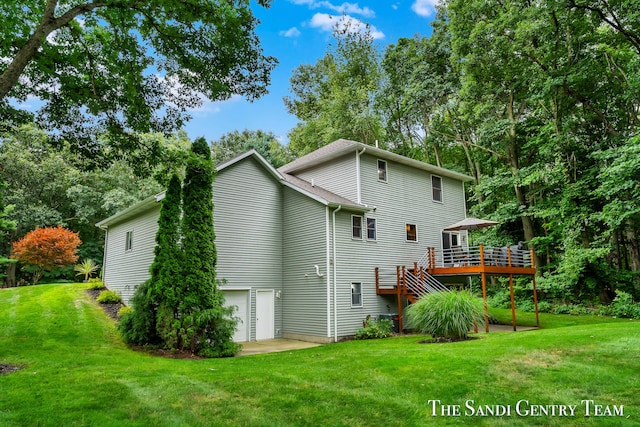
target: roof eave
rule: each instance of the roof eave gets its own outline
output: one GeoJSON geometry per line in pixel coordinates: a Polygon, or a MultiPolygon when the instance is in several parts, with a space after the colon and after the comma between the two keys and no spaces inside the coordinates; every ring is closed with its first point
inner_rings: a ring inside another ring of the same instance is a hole
{"type": "Polygon", "coordinates": [[[110,225],[116,222],[126,219],[146,210],[150,207],[164,199],[165,195],[165,191],[149,197],[95,224],[95,226],[102,229],[106,229],[110,225]]]}

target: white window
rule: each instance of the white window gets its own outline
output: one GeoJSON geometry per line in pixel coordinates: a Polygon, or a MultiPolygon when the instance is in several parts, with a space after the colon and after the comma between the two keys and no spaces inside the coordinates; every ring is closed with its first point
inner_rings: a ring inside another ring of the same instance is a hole
{"type": "Polygon", "coordinates": [[[126,232],[125,251],[131,251],[132,249],[132,238],[133,232],[131,231],[127,231],[129,232],[126,232]]]}
{"type": "Polygon", "coordinates": [[[363,227],[362,220],[363,220],[362,216],[358,216],[354,215],[352,217],[352,238],[355,239],[362,239],[362,225],[363,227]]]}
{"type": "Polygon", "coordinates": [[[376,219],[374,218],[368,218],[366,219],[367,229],[367,240],[376,240],[376,219]]]}
{"type": "Polygon", "coordinates": [[[351,283],[351,306],[354,307],[362,307],[362,284],[360,283],[351,283]]]}
{"type": "Polygon", "coordinates": [[[382,160],[378,160],[377,163],[378,180],[382,182],[387,182],[387,162],[382,160]]]}
{"type": "Polygon", "coordinates": [[[406,241],[418,242],[417,241],[417,228],[416,224],[411,224],[407,223],[406,226],[406,241]]]}
{"type": "Polygon", "coordinates": [[[432,200],[436,202],[441,202],[443,201],[442,194],[442,181],[441,177],[433,175],[432,176],[432,200]]]}

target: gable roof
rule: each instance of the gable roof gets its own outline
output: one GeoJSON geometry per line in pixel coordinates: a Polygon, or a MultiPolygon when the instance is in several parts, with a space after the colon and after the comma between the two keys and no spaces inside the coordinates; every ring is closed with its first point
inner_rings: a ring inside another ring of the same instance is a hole
{"type": "MultiPolygon", "coordinates": [[[[248,158],[253,158],[275,179],[283,185],[292,189],[327,206],[336,207],[341,205],[348,209],[362,211],[366,211],[371,210],[366,206],[352,201],[306,181],[289,174],[281,173],[277,170],[262,156],[256,150],[252,149],[220,164],[215,169],[221,171],[234,165],[248,158]]],[[[135,216],[150,209],[164,198],[165,194],[164,191],[152,196],[151,196],[95,224],[98,228],[104,228],[135,216]]]]}
{"type": "Polygon", "coordinates": [[[286,173],[282,173],[277,170],[261,155],[254,149],[252,149],[218,165],[216,169],[220,171],[249,157],[254,157],[273,177],[284,185],[297,191],[327,206],[335,206],[342,205],[351,209],[366,210],[370,210],[365,205],[359,204],[353,201],[338,195],[321,187],[312,184],[302,179],[286,173]]]}
{"type": "Polygon", "coordinates": [[[352,152],[364,152],[375,156],[382,159],[391,161],[426,171],[441,176],[447,177],[461,181],[466,182],[473,180],[471,176],[436,166],[420,161],[396,154],[386,150],[371,146],[356,141],[340,139],[333,142],[287,164],[277,170],[281,173],[292,173],[304,170],[324,163],[352,152]]]}

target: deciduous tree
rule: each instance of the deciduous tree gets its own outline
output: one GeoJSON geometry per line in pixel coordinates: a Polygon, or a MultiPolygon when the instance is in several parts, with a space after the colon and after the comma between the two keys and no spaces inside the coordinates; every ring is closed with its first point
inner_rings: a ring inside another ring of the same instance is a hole
{"type": "MultiPolygon", "coordinates": [[[[73,147],[89,154],[91,160],[107,146],[128,151],[143,145],[152,157],[160,147],[138,137],[143,133],[155,131],[167,134],[180,128],[189,117],[188,110],[201,104],[202,99],[223,100],[235,94],[243,95],[252,100],[266,93],[271,71],[276,63],[275,58],[264,56],[255,31],[257,23],[248,0],[164,0],[134,1],[41,0],[4,2],[0,8],[0,122],[25,119],[16,105],[32,96],[45,103],[36,116],[37,121],[59,139],[73,142],[73,147]]],[[[267,7],[271,0],[259,0],[258,4],[267,7]]]]}
{"type": "Polygon", "coordinates": [[[13,244],[12,257],[29,266],[35,267],[35,271],[33,275],[33,284],[37,284],[45,271],[50,271],[56,268],[63,267],[73,264],[78,260],[77,249],[81,243],[78,233],[68,230],[60,226],[55,227],[48,227],[38,228],[26,234],[24,237],[13,244]]]}

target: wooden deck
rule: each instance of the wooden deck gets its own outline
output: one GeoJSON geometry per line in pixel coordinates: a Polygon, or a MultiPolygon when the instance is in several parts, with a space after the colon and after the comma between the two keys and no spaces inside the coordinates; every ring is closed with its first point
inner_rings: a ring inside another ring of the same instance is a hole
{"type": "Polygon", "coordinates": [[[462,276],[488,274],[493,275],[536,275],[536,270],[533,264],[534,256],[533,251],[523,250],[512,247],[486,247],[481,245],[473,247],[465,248],[460,247],[439,251],[434,248],[428,248],[427,253],[418,264],[426,266],[427,271],[434,276],[462,276]]]}
{"type": "Polygon", "coordinates": [[[535,278],[536,273],[534,252],[514,247],[486,247],[482,244],[474,247],[456,247],[442,251],[438,251],[434,248],[429,248],[424,256],[409,268],[402,266],[396,266],[395,270],[385,270],[375,269],[376,293],[382,295],[396,295],[398,302],[398,311],[400,315],[400,327],[402,331],[402,298],[406,298],[411,304],[425,294],[443,290],[437,280],[432,279],[444,276],[481,276],[486,332],[489,332],[486,279],[488,275],[509,276],[513,329],[516,330],[515,306],[513,283],[513,276],[518,275],[531,276],[533,284],[533,295],[537,325],[539,325],[537,293],[535,278]]]}

